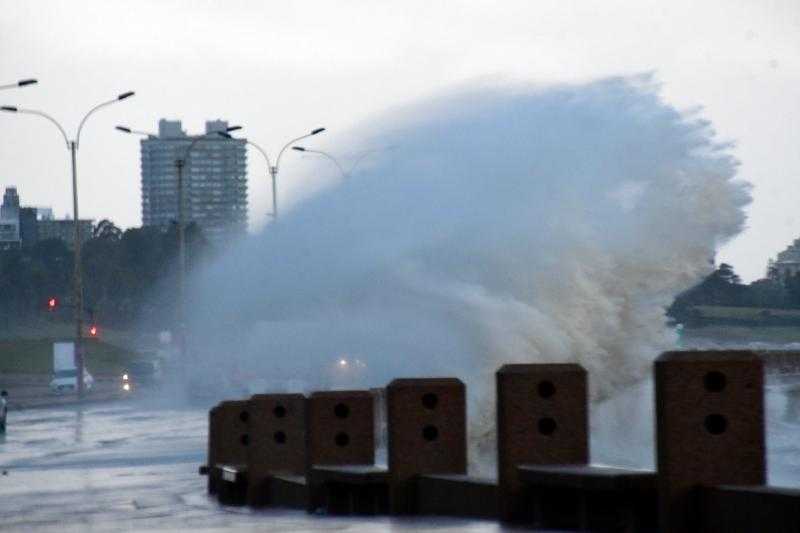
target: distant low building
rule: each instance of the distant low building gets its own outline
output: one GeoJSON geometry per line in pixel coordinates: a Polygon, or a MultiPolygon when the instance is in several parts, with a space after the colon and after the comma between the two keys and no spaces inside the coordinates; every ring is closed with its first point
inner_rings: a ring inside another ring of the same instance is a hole
{"type": "Polygon", "coordinates": [[[32,248],[38,241],[38,217],[37,208],[33,207],[21,207],[19,211],[19,230],[21,246],[23,248],[32,248]]]}
{"type": "Polygon", "coordinates": [[[768,278],[782,281],[797,274],[800,270],[800,239],[795,239],[794,242],[783,251],[778,254],[775,260],[770,259],[768,264],[767,273],[768,278]]]}
{"type": "MultiPolygon", "coordinates": [[[[74,243],[74,223],[72,219],[57,220],[53,218],[52,208],[38,207],[21,207],[18,193],[15,186],[6,187],[0,207],[0,250],[31,248],[39,241],[50,239],[58,239],[64,241],[68,248],[72,248],[74,243]]],[[[85,242],[92,237],[93,229],[93,220],[81,219],[79,223],[81,242],[85,242]]]]}
{"type": "Polygon", "coordinates": [[[4,219],[0,219],[0,250],[5,250],[18,249],[21,244],[19,236],[19,225],[14,221],[4,219]]]}
{"type": "MultiPolygon", "coordinates": [[[[51,219],[49,220],[38,220],[37,225],[38,241],[42,241],[50,239],[59,239],[65,242],[68,248],[72,249],[74,245],[74,233],[75,229],[74,220],[70,219],[51,219]]],[[[79,231],[81,243],[84,243],[92,237],[93,229],[93,220],[81,219],[79,222],[79,231]]]]}

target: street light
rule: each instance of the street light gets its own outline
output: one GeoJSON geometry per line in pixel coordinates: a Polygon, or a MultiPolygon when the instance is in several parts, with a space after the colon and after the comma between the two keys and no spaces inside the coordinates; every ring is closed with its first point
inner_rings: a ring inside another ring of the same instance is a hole
{"type": "Polygon", "coordinates": [[[38,83],[38,80],[30,78],[32,79],[22,79],[15,83],[0,85],[0,90],[16,88],[22,87],[38,83]]]}
{"type": "MultiPolygon", "coordinates": [[[[75,303],[74,307],[75,317],[75,355],[78,379],[78,395],[81,399],[84,394],[84,382],[82,378],[84,371],[84,356],[82,348],[83,328],[83,294],[82,287],[80,225],[77,189],[77,151],[79,147],[81,132],[88,118],[99,109],[126,99],[134,95],[132,90],[119,95],[115,98],[96,105],[87,112],[79,124],[74,140],[70,140],[64,128],[51,116],[41,111],[5,106],[0,107],[1,111],[37,115],[43,117],[57,127],[63,137],[71,156],[72,189],[73,197],[74,249],[74,293],[75,303]]],[[[18,85],[22,86],[36,83],[36,80],[21,80],[18,85]]]]}
{"type": "Polygon", "coordinates": [[[321,155],[329,159],[334,163],[335,163],[341,173],[343,178],[349,178],[355,169],[368,155],[394,149],[398,146],[392,145],[381,148],[366,150],[358,155],[353,163],[347,171],[344,170],[342,166],[336,158],[330,154],[326,152],[318,150],[310,149],[300,146],[295,146],[291,149],[301,152],[311,153],[321,155]]]}
{"type": "Polygon", "coordinates": [[[119,126],[115,126],[115,129],[125,133],[141,135],[149,137],[155,137],[156,134],[149,132],[138,130],[133,130],[124,126],[117,125],[119,126]]]}
{"type": "Polygon", "coordinates": [[[341,174],[343,179],[347,178],[348,174],[343,168],[339,162],[335,157],[328,153],[320,150],[308,149],[304,147],[298,146],[293,146],[292,149],[296,151],[317,154],[323,156],[330,160],[336,165],[339,170],[341,174]]]}
{"type": "Polygon", "coordinates": [[[265,150],[255,143],[251,141],[245,141],[250,145],[257,149],[266,160],[268,171],[271,177],[272,187],[273,209],[272,217],[277,222],[278,215],[276,182],[281,158],[285,150],[297,141],[325,132],[327,128],[321,127],[315,129],[308,133],[290,141],[283,146],[279,153],[274,166],[272,165],[269,157],[265,150]]]}
{"type": "MultiPolygon", "coordinates": [[[[229,132],[241,130],[242,126],[229,126],[223,131],[215,131],[188,137],[191,141],[180,157],[176,158],[175,163],[177,178],[177,199],[178,253],[179,257],[178,280],[177,326],[178,330],[178,347],[180,359],[185,363],[185,289],[186,263],[184,197],[183,170],[191,155],[191,151],[198,142],[212,135],[217,135],[231,139],[229,132]]],[[[140,135],[155,138],[154,134],[119,125],[114,128],[123,133],[140,135]]]]}

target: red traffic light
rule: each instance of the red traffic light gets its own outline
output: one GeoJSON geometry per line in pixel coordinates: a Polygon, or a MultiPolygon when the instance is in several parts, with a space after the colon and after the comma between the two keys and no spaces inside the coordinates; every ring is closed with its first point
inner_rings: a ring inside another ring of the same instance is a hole
{"type": "Polygon", "coordinates": [[[89,335],[92,337],[96,337],[98,334],[98,327],[95,325],[91,325],[89,328],[89,335]]]}
{"type": "Polygon", "coordinates": [[[47,304],[48,310],[52,311],[56,309],[58,302],[56,298],[52,297],[48,299],[47,304]]]}

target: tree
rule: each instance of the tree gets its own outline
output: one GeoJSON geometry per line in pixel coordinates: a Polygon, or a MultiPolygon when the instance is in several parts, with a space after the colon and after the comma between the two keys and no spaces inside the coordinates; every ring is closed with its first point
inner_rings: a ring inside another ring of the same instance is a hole
{"type": "Polygon", "coordinates": [[[748,296],[747,301],[749,306],[768,308],[780,308],[784,307],[789,303],[787,299],[787,292],[783,284],[774,279],[767,278],[754,281],[748,287],[748,296]]]}
{"type": "Polygon", "coordinates": [[[741,284],[740,278],[734,271],[732,266],[726,263],[721,263],[717,270],[711,275],[716,277],[720,280],[727,283],[735,285],[741,284]]]}
{"type": "Polygon", "coordinates": [[[693,306],[702,305],[741,306],[748,305],[748,287],[741,284],[739,276],[735,274],[733,267],[726,263],[721,263],[717,269],[710,274],[697,285],[678,295],[667,311],[667,315],[678,322],[688,322],[697,317],[693,306]]]}
{"type": "MultiPolygon", "coordinates": [[[[82,247],[81,263],[83,271],[85,310],[92,309],[101,322],[120,325],[144,318],[161,325],[172,320],[174,316],[178,250],[176,226],[164,228],[153,227],[133,228],[123,231],[110,220],[104,219],[97,224],[90,239],[82,247]]],[[[53,297],[68,303],[71,292],[73,271],[73,254],[62,240],[43,240],[30,249],[0,251],[0,315],[6,318],[6,322],[27,320],[44,311],[46,299],[53,297]]],[[[209,248],[200,227],[192,223],[186,227],[187,266],[190,270],[206,257],[209,248]]]]}
{"type": "Polygon", "coordinates": [[[113,222],[107,219],[103,219],[94,227],[92,239],[108,240],[114,242],[118,242],[121,238],[123,234],[122,230],[116,226],[113,222]]]}

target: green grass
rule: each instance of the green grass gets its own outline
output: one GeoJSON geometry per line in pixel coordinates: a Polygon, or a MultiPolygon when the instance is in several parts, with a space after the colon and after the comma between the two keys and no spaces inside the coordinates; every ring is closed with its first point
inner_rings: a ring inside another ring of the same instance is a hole
{"type": "Polygon", "coordinates": [[[693,306],[706,318],[721,318],[736,319],[757,320],[764,317],[762,313],[767,312],[772,316],[786,318],[796,318],[800,319],[800,310],[794,309],[779,309],[746,307],[735,307],[704,305],[693,306]]]}
{"type": "MultiPolygon", "coordinates": [[[[47,319],[31,321],[24,325],[17,325],[0,328],[0,373],[19,373],[48,374],[52,372],[52,342],[71,341],[74,337],[75,332],[73,323],[63,320],[58,321],[47,319]]],[[[127,367],[129,362],[142,356],[122,346],[138,346],[133,332],[101,328],[100,339],[88,339],[84,342],[87,368],[94,374],[118,374],[127,367]]]]}
{"type": "MultiPolygon", "coordinates": [[[[69,340],[61,337],[48,339],[30,339],[0,340],[0,373],[13,373],[48,374],[52,372],[53,349],[51,344],[55,341],[69,340]]],[[[142,356],[133,351],[100,341],[88,340],[84,342],[86,357],[86,365],[92,374],[118,374],[127,366],[129,362],[142,356]]]]}
{"type": "Polygon", "coordinates": [[[790,326],[755,326],[751,327],[745,326],[714,325],[695,328],[684,328],[681,336],[684,343],[694,340],[713,340],[725,342],[766,342],[784,344],[795,342],[800,342],[800,327],[790,326]]]}

